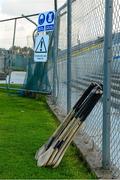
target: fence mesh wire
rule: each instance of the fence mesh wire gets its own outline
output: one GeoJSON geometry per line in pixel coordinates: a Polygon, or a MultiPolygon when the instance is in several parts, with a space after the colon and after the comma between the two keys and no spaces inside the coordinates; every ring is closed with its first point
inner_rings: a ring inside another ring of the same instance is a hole
{"type": "Polygon", "coordinates": [[[110,144],[111,162],[111,166],[114,170],[114,175],[116,176],[120,175],[118,169],[120,169],[120,123],[119,119],[120,111],[120,80],[119,82],[120,76],[120,61],[119,63],[120,57],[120,21],[119,23],[120,15],[120,11],[119,6],[120,8],[120,2],[119,0],[115,0],[114,2],[113,0],[113,21],[112,34],[113,38],[112,43],[113,54],[112,63],[111,84],[111,135],[110,140],[111,144],[110,144]]]}
{"type": "Polygon", "coordinates": [[[11,59],[10,54],[6,49],[10,49],[12,44],[12,40],[13,32],[14,23],[8,22],[8,24],[5,22],[1,23],[0,24],[0,35],[1,33],[0,40],[0,85],[3,84],[1,85],[6,86],[6,80],[8,73],[10,59],[10,57],[11,59]]]}
{"type": "MultiPolygon", "coordinates": [[[[92,82],[103,82],[103,47],[104,25],[104,2],[101,0],[96,0],[90,1],[90,0],[85,3],[84,1],[77,0],[72,2],[72,83],[71,81],[72,87],[72,107],[78,98],[88,86],[92,82]]],[[[65,6],[59,13],[59,19],[60,17],[59,23],[58,50],[57,67],[57,71],[59,88],[59,92],[57,96],[57,103],[62,110],[67,111],[67,53],[67,9],[65,6]]],[[[85,131],[89,136],[93,138],[97,146],[101,149],[102,137],[102,99],[97,105],[94,110],[88,118],[85,124],[85,131]]]]}
{"type": "MultiPolygon", "coordinates": [[[[83,1],[78,0],[73,3],[72,8],[72,52],[72,87],[73,85],[72,92],[72,104],[74,104],[76,100],[79,96],[87,87],[90,83],[91,82],[102,82],[103,80],[103,47],[104,25],[104,2],[100,0],[95,0],[91,1],[89,0],[84,3],[84,1],[83,1]]],[[[93,138],[95,143],[101,150],[102,138],[102,101],[97,104],[97,105],[92,112],[85,123],[85,131],[89,136],[93,138]]]]}
{"type": "MultiPolygon", "coordinates": [[[[0,88],[6,87],[14,89],[24,90],[37,92],[37,91],[41,92],[50,93],[51,89],[48,78],[47,69],[47,62],[45,63],[35,63],[34,60],[34,43],[33,39],[35,34],[32,33],[36,30],[36,26],[27,19],[23,17],[24,18],[17,18],[9,21],[1,22],[0,25],[0,34],[4,35],[0,37],[0,42],[0,85],[1,83],[0,88]],[[15,22],[16,21],[16,25],[15,27],[15,22]]],[[[37,24],[38,16],[39,15],[35,16],[32,16],[30,19],[37,24]]]]}
{"type": "MultiPolygon", "coordinates": [[[[105,0],[89,0],[85,1],[77,0],[72,2],[72,83],[72,107],[78,98],[91,82],[103,82],[103,76],[104,40],[104,28],[105,18],[104,20],[105,12],[105,0]]],[[[119,67],[120,53],[120,49],[119,45],[120,41],[120,26],[119,22],[120,16],[120,4],[119,0],[115,0],[113,3],[113,44],[112,73],[111,82],[112,80],[111,91],[111,142],[110,147],[111,159],[111,168],[113,171],[113,175],[117,176],[120,175],[120,133],[119,129],[120,125],[119,120],[119,109],[120,93],[119,82],[120,72],[119,67]]],[[[67,112],[67,57],[67,10],[65,6],[59,13],[59,17],[60,19],[59,23],[58,52],[57,64],[59,91],[57,101],[57,103],[61,109],[67,112]]],[[[103,110],[103,98],[94,109],[85,122],[84,126],[84,130],[94,141],[99,150],[102,151],[102,132],[103,110]]]]}
{"type": "Polygon", "coordinates": [[[67,104],[67,70],[66,72],[67,68],[67,62],[66,64],[67,55],[67,9],[66,7],[60,11],[59,14],[59,25],[58,29],[59,33],[58,42],[58,59],[57,57],[58,62],[57,64],[58,78],[59,90],[57,96],[57,102],[60,106],[62,110],[66,112],[67,104]]]}

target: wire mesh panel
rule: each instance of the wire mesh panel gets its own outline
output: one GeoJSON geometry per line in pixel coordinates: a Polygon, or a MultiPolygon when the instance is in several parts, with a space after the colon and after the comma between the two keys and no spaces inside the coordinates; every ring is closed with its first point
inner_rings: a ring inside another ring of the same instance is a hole
{"type": "MultiPolygon", "coordinates": [[[[101,0],[90,0],[86,2],[79,0],[77,0],[72,2],[72,83],[71,81],[72,89],[72,107],[78,98],[89,85],[92,82],[103,82],[103,55],[104,33],[104,2],[101,0]]],[[[58,48],[57,69],[58,83],[57,85],[59,89],[57,96],[57,103],[61,109],[67,112],[67,8],[65,5],[59,12],[59,25],[58,48]]],[[[102,139],[102,99],[97,105],[88,118],[85,124],[85,131],[89,136],[93,138],[96,144],[101,151],[102,139]]]]}
{"type": "Polygon", "coordinates": [[[33,43],[32,43],[32,47],[30,47],[30,43],[28,45],[28,37],[30,42],[30,38],[31,36],[31,42],[32,40],[32,34],[34,30],[36,27],[34,25],[24,18],[22,19],[18,19],[16,22],[15,36],[14,45],[12,48],[12,52],[11,69],[10,86],[10,87],[21,88],[22,90],[24,82],[27,70],[28,63],[33,57],[33,43]]]}
{"type": "Polygon", "coordinates": [[[67,11],[66,13],[67,9],[66,7],[60,11],[59,14],[59,25],[58,29],[59,33],[58,42],[58,54],[57,63],[58,61],[57,66],[57,77],[58,75],[57,80],[58,81],[57,84],[58,88],[57,101],[58,104],[61,108],[63,110],[66,112],[67,108],[67,11]]]}
{"type": "Polygon", "coordinates": [[[120,20],[120,2],[119,0],[115,0],[114,2],[113,0],[113,27],[112,32],[113,38],[112,42],[113,54],[112,64],[111,85],[111,138],[111,145],[110,149],[111,155],[111,166],[114,170],[114,174],[112,175],[116,176],[120,175],[120,171],[117,170],[120,170],[120,120],[119,122],[120,116],[120,79],[119,81],[120,77],[120,20]]]}
{"type": "Polygon", "coordinates": [[[9,65],[11,57],[9,49],[11,48],[12,44],[13,31],[14,27],[14,23],[12,22],[3,22],[1,23],[0,24],[0,35],[1,33],[0,40],[0,87],[6,87],[7,85],[8,77],[9,69],[9,65]]]}
{"type": "MultiPolygon", "coordinates": [[[[104,26],[105,18],[104,20],[105,12],[105,1],[101,0],[92,0],[85,1],[77,0],[72,2],[72,78],[71,82],[72,88],[72,106],[78,98],[88,86],[92,82],[103,83],[104,53],[104,26]]],[[[113,52],[112,65],[111,88],[111,141],[111,145],[110,149],[111,153],[111,168],[114,169],[113,176],[120,175],[119,171],[120,167],[120,134],[119,129],[120,125],[119,120],[119,98],[120,92],[119,83],[120,72],[119,68],[120,54],[120,49],[119,45],[120,41],[120,26],[119,22],[120,16],[120,9],[119,11],[120,4],[119,0],[115,0],[113,4],[113,36],[112,40],[113,52]]],[[[58,38],[59,42],[58,49],[58,56],[57,60],[59,93],[58,92],[57,104],[66,112],[67,107],[66,103],[67,103],[67,50],[67,22],[66,6],[60,12],[59,32],[59,36],[58,38]]],[[[103,99],[101,99],[87,119],[84,125],[84,130],[94,141],[101,152],[102,149],[102,132],[103,110],[103,99]]]]}
{"type": "MultiPolygon", "coordinates": [[[[72,103],[73,105],[80,95],[88,86],[91,82],[103,82],[103,48],[104,26],[104,8],[105,10],[104,2],[101,0],[89,0],[85,2],[80,0],[78,0],[73,2],[72,7],[72,103]]],[[[101,149],[102,141],[102,100],[100,101],[94,109],[87,119],[85,123],[85,129],[84,129],[90,137],[92,137],[97,146],[101,149]]]]}
{"type": "Polygon", "coordinates": [[[34,62],[34,41],[35,31],[36,27],[35,24],[37,25],[38,15],[33,15],[30,18],[20,17],[13,19],[7,20],[3,20],[0,24],[1,29],[0,32],[3,35],[0,42],[0,75],[1,79],[0,83],[2,83],[1,85],[3,88],[3,79],[6,84],[8,88],[16,89],[26,91],[38,92],[50,93],[51,89],[48,78],[48,75],[47,70],[48,72],[47,64],[49,63],[34,62]],[[9,23],[9,27],[8,29],[8,25],[9,23]]]}

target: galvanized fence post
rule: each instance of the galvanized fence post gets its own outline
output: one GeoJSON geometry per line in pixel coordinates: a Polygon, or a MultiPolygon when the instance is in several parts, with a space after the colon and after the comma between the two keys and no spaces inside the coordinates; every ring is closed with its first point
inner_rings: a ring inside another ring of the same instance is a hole
{"type": "Polygon", "coordinates": [[[57,28],[58,24],[57,22],[58,20],[58,14],[56,10],[55,15],[55,23],[54,38],[54,50],[52,51],[54,51],[53,55],[54,53],[53,58],[53,102],[56,103],[56,98],[57,84],[57,58],[58,44],[58,26],[57,28]]]}
{"type": "Polygon", "coordinates": [[[104,51],[104,78],[103,83],[104,85],[103,90],[104,88],[103,97],[103,134],[102,151],[102,165],[104,169],[109,169],[110,167],[110,120],[111,102],[111,70],[112,52],[112,25],[113,7],[113,0],[105,0],[105,26],[104,51]]]}
{"type": "Polygon", "coordinates": [[[71,107],[71,56],[72,40],[72,34],[71,36],[72,32],[72,0],[67,0],[67,113],[70,111],[71,107]]]}
{"type": "Polygon", "coordinates": [[[12,48],[10,55],[9,66],[9,71],[8,84],[8,90],[10,87],[11,73],[11,65],[13,58],[14,49],[15,39],[16,31],[16,27],[17,19],[15,19],[14,22],[14,30],[13,35],[12,48]]]}
{"type": "Polygon", "coordinates": [[[57,0],[54,0],[54,8],[56,12],[57,10],[57,0]]]}

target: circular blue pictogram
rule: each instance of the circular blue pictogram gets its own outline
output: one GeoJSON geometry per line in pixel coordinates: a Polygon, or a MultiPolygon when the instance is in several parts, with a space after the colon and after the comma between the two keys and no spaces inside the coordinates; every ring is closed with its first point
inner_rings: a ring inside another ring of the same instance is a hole
{"type": "Polygon", "coordinates": [[[40,14],[39,18],[38,19],[38,24],[41,25],[45,22],[45,15],[44,14],[40,14]]]}
{"type": "Polygon", "coordinates": [[[54,20],[54,15],[55,17],[54,12],[51,11],[47,14],[46,19],[47,23],[52,23],[54,20]]]}

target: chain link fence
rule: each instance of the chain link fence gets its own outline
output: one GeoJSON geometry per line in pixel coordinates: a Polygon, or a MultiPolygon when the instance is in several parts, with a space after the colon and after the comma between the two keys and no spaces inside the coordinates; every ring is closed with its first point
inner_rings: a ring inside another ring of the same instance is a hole
{"type": "MultiPolygon", "coordinates": [[[[113,56],[111,66],[112,66],[111,77],[111,131],[110,144],[111,162],[111,166],[116,167],[116,165],[119,170],[120,168],[120,120],[119,122],[120,116],[119,118],[120,110],[120,83],[119,79],[120,77],[120,55],[120,24],[119,20],[120,16],[120,8],[119,10],[120,5],[120,1],[116,0],[114,1],[113,2],[113,17],[112,36],[112,44],[113,56]]],[[[114,171],[114,175],[117,176],[119,175],[119,171],[115,170],[114,171]]]]}
{"type": "MultiPolygon", "coordinates": [[[[72,0],[72,32],[71,37],[72,41],[72,45],[71,52],[72,50],[71,69],[71,102],[73,106],[77,99],[83,92],[91,82],[98,82],[103,83],[103,79],[107,72],[106,71],[104,75],[104,53],[105,21],[105,0],[89,0],[85,1],[77,0],[72,0]]],[[[120,174],[120,135],[120,125],[119,118],[120,110],[119,106],[120,96],[120,91],[119,82],[120,72],[119,68],[120,62],[120,25],[119,21],[120,17],[120,4],[119,0],[115,0],[113,3],[113,15],[112,36],[112,50],[111,75],[111,96],[110,119],[111,128],[110,131],[110,149],[109,147],[110,155],[110,168],[112,172],[113,177],[118,177],[120,174]]],[[[67,22],[67,4],[58,10],[58,34],[58,44],[57,51],[58,49],[57,60],[57,84],[56,99],[56,103],[63,112],[67,114],[67,59],[67,22]]],[[[104,150],[102,145],[104,137],[103,134],[103,103],[104,99],[102,98],[87,119],[84,124],[84,130],[94,142],[101,153],[101,165],[103,160],[102,154],[104,150]]]]}
{"type": "Polygon", "coordinates": [[[36,92],[50,93],[51,92],[51,88],[48,80],[47,73],[47,63],[35,63],[34,60],[34,39],[36,35],[37,34],[35,30],[37,27],[38,15],[40,14],[34,14],[36,15],[31,15],[27,16],[27,17],[23,15],[20,17],[10,19],[2,20],[0,22],[0,35],[1,33],[0,42],[0,88],[4,88],[18,90],[25,92],[25,91],[36,92]]]}
{"type": "MultiPolygon", "coordinates": [[[[104,9],[105,5],[104,5],[103,1],[90,1],[90,0],[85,3],[82,1],[77,0],[72,2],[72,65],[72,77],[71,81],[72,97],[71,96],[72,103],[72,107],[76,101],[83,92],[88,86],[92,82],[103,82],[103,47],[104,25],[104,9]]],[[[59,91],[57,91],[57,104],[63,112],[67,112],[67,8],[66,6],[59,11],[59,28],[58,45],[57,68],[57,72],[59,88],[59,91]]],[[[94,137],[95,142],[101,150],[102,136],[102,99],[97,105],[94,110],[88,118],[85,124],[85,130],[92,138],[94,137]]]]}
{"type": "MultiPolygon", "coordinates": [[[[99,0],[95,0],[91,1],[89,0],[85,2],[77,0],[78,1],[73,2],[72,9],[72,64],[72,106],[75,102],[77,98],[78,100],[79,95],[87,88],[91,81],[92,82],[102,82],[103,80],[103,47],[104,25],[104,8],[105,6],[103,1],[99,0]]],[[[102,102],[99,102],[90,115],[87,119],[84,126],[84,130],[89,136],[93,138],[97,146],[101,149],[102,145],[102,106],[103,108],[102,102]]]]}

